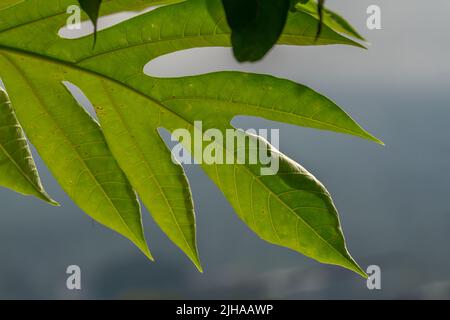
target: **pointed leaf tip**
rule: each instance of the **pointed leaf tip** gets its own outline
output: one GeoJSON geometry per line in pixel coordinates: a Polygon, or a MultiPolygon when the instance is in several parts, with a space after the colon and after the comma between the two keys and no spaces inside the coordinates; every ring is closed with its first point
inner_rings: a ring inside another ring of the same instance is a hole
{"type": "Polygon", "coordinates": [[[18,120],[8,95],[4,89],[0,86],[0,168],[4,169],[0,179],[0,186],[4,186],[21,194],[34,196],[53,205],[57,204],[47,193],[43,187],[33,158],[23,130],[18,120]]]}

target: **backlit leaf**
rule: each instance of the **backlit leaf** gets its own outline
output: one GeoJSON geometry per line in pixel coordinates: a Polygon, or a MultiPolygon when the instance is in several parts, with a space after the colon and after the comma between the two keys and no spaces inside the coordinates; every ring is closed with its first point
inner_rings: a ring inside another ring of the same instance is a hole
{"type": "MultiPolygon", "coordinates": [[[[157,78],[143,74],[144,66],[151,60],[168,53],[199,47],[231,46],[231,34],[221,0],[191,0],[158,8],[98,32],[96,46],[92,48],[93,35],[71,40],[59,38],[57,32],[65,23],[65,9],[77,0],[63,0],[56,2],[29,0],[0,11],[0,75],[4,80],[20,122],[61,185],[82,209],[99,221],[128,237],[146,252],[141,228],[139,210],[132,188],[137,192],[157,223],[173,242],[201,269],[196,243],[195,214],[190,189],[182,167],[171,161],[170,152],[160,137],[159,130],[165,129],[171,132],[182,127],[192,133],[196,132],[195,121],[202,121],[205,130],[214,128],[223,133],[230,128],[232,119],[239,115],[255,116],[296,125],[348,134],[382,143],[363,129],[333,102],[309,88],[290,81],[269,76],[236,72],[222,72],[179,78],[157,78]],[[65,89],[62,82],[69,82],[80,88],[95,108],[101,127],[80,107],[65,89]]],[[[244,222],[264,240],[293,249],[321,262],[339,265],[366,276],[347,251],[336,209],[326,188],[304,168],[273,148],[269,147],[280,159],[280,170],[276,175],[262,176],[258,164],[202,164],[203,169],[222,191],[244,222]]],[[[287,45],[342,45],[362,46],[325,23],[320,36],[316,41],[318,17],[302,10],[290,12],[277,43],[287,45]]],[[[124,10],[122,4],[137,5],[132,1],[109,0],[102,3],[100,15],[124,10]]],[[[136,8],[169,2],[142,0],[136,8]]],[[[233,152],[222,144],[218,144],[225,154],[233,152]]],[[[191,145],[186,143],[186,149],[193,150],[191,145]]]]}

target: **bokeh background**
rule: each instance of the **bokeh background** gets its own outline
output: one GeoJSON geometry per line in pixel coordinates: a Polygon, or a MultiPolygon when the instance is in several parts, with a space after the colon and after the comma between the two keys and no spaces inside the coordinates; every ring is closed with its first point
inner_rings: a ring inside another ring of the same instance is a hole
{"type": "MultiPolygon", "coordinates": [[[[162,57],[150,63],[145,71],[157,76],[178,76],[222,70],[241,70],[271,74],[306,84],[333,99],[366,128],[385,142],[385,147],[353,137],[243,117],[237,118],[234,124],[243,128],[280,128],[282,151],[306,167],[328,187],[340,212],[343,227],[351,253],[364,268],[375,263],[382,269],[382,290],[369,291],[364,280],[351,272],[332,266],[322,265],[290,250],[266,243],[253,234],[237,217],[220,192],[197,166],[185,167],[192,187],[197,212],[198,244],[205,271],[202,275],[155,225],[147,211],[143,213],[147,238],[156,259],[155,263],[148,261],[127,240],[96,223],[78,209],[57,185],[42,162],[36,159],[46,189],[63,205],[57,209],[35,199],[18,195],[5,189],[0,189],[0,298],[44,299],[74,298],[166,298],[187,299],[240,298],[309,299],[450,298],[450,208],[449,204],[450,164],[450,65],[447,60],[450,47],[447,22],[450,4],[447,0],[424,1],[414,0],[328,0],[328,5],[343,14],[372,43],[368,51],[345,46],[323,47],[277,47],[261,62],[254,64],[239,64],[234,61],[230,49],[216,48],[190,50],[162,57]],[[82,268],[82,291],[66,290],[66,267],[73,263],[82,268]],[[373,3],[382,8],[382,30],[369,31],[366,27],[366,9],[373,3]]],[[[103,19],[100,26],[105,27],[129,16],[123,14],[103,19]]],[[[88,25],[82,32],[90,32],[88,25]]]]}

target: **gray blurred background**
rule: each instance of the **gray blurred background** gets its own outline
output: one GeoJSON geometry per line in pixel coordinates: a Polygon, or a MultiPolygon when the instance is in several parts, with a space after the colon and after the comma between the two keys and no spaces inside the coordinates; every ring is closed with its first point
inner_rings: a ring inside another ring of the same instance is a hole
{"type": "MultiPolygon", "coordinates": [[[[282,151],[306,167],[328,187],[338,208],[350,251],[363,268],[375,263],[382,269],[382,290],[369,291],[364,280],[351,272],[335,267],[320,264],[292,251],[263,242],[240,221],[220,192],[198,167],[186,167],[196,204],[199,248],[205,271],[202,275],[155,225],[147,212],[143,212],[146,235],[157,262],[149,262],[130,242],[94,222],[77,208],[58,186],[41,161],[36,159],[44,183],[50,194],[63,205],[59,208],[51,207],[40,201],[18,195],[5,189],[0,189],[0,298],[178,298],[182,299],[243,298],[308,299],[450,298],[450,209],[447,201],[450,181],[450,65],[447,60],[450,45],[447,22],[450,11],[450,2],[446,0],[425,1],[411,0],[329,0],[327,5],[343,14],[372,43],[368,51],[343,46],[327,47],[276,47],[261,63],[240,65],[234,61],[230,49],[218,48],[190,50],[159,58],[146,67],[147,72],[160,76],[177,76],[223,70],[241,70],[271,74],[305,84],[332,98],[367,129],[385,142],[385,147],[348,136],[248,118],[237,118],[234,123],[243,128],[280,128],[282,151]],[[82,268],[82,291],[66,290],[66,267],[73,263],[82,268]],[[382,30],[369,31],[366,27],[366,7],[377,3],[382,9],[382,30]]],[[[103,27],[126,16],[121,15],[102,20],[103,27]]]]}

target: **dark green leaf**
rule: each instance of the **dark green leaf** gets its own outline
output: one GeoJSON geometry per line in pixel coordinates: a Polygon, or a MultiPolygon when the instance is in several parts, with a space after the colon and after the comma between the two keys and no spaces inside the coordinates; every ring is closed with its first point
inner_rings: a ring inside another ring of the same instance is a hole
{"type": "Polygon", "coordinates": [[[228,24],[232,30],[232,34],[231,38],[234,54],[237,60],[241,62],[248,61],[256,61],[261,59],[272,48],[279,38],[285,25],[288,11],[290,7],[290,0],[284,0],[274,1],[272,0],[222,0],[226,14],[228,24]]]}
{"type": "Polygon", "coordinates": [[[97,28],[97,24],[99,15],[100,8],[102,1],[103,0],[78,0],[80,4],[80,7],[84,10],[91,20],[94,25],[94,45],[96,41],[97,28]]]}

